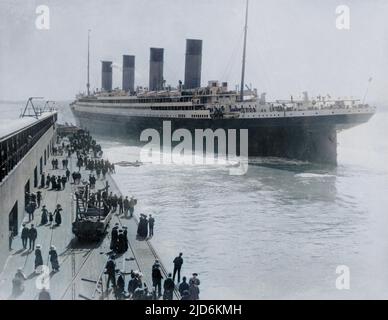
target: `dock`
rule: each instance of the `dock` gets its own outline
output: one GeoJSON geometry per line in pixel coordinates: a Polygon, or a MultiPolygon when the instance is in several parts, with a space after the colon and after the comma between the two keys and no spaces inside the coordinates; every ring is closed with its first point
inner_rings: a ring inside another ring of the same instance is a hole
{"type": "MultiPolygon", "coordinates": [[[[0,299],[37,300],[42,284],[47,287],[52,300],[92,300],[115,299],[111,287],[107,292],[106,287],[107,277],[103,272],[110,253],[110,229],[117,223],[128,228],[129,250],[115,260],[116,266],[125,276],[125,289],[126,291],[131,270],[138,270],[143,273],[142,281],[152,293],[152,280],[151,276],[152,266],[156,259],[159,260],[164,278],[168,277],[167,272],[152,245],[150,240],[140,241],[136,239],[138,221],[136,217],[136,206],[133,218],[125,218],[114,213],[106,235],[100,242],[81,242],[72,234],[72,223],[75,218],[76,210],[74,193],[76,189],[70,176],[70,180],[62,191],[33,188],[31,192],[42,191],[42,197],[41,207],[36,209],[33,220],[28,222],[28,214],[25,212],[24,222],[28,227],[34,223],[38,233],[36,244],[41,245],[43,261],[48,268],[40,274],[35,274],[34,265],[35,256],[34,251],[24,250],[20,236],[21,232],[21,224],[18,234],[12,241],[12,249],[3,265],[0,275],[0,299]],[[46,205],[48,211],[53,212],[58,204],[62,205],[62,224],[57,227],[49,225],[40,225],[42,205],[46,205]],[[24,282],[25,290],[18,296],[12,296],[12,280],[18,268],[21,268],[28,279],[24,282]],[[60,268],[59,272],[52,272],[48,254],[51,244],[56,247],[60,268]]],[[[96,181],[96,189],[103,189],[107,180],[110,186],[109,191],[120,196],[120,191],[111,176],[107,173],[105,181],[102,177],[96,181]]],[[[60,169],[52,170],[51,165],[52,156],[60,162],[68,155],[58,156],[52,154],[43,170],[46,174],[63,176],[66,170],[60,169]]],[[[68,158],[70,172],[78,171],[76,154],[68,158]]],[[[89,177],[90,171],[82,167],[80,171],[83,179],[89,177]]],[[[175,290],[174,299],[180,298],[177,290],[175,290]]]]}

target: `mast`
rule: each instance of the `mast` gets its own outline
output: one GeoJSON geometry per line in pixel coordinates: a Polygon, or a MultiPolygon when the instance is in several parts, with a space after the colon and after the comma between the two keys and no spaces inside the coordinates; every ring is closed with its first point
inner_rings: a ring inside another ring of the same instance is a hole
{"type": "Polygon", "coordinates": [[[87,95],[90,96],[90,31],[92,30],[88,29],[88,50],[87,67],[87,95]]]}
{"type": "Polygon", "coordinates": [[[244,37],[244,42],[243,53],[242,66],[241,83],[240,96],[240,100],[243,101],[244,95],[244,90],[245,82],[244,84],[245,78],[245,74],[246,54],[247,37],[248,25],[248,14],[249,0],[247,0],[246,3],[246,14],[245,18],[244,37]]]}

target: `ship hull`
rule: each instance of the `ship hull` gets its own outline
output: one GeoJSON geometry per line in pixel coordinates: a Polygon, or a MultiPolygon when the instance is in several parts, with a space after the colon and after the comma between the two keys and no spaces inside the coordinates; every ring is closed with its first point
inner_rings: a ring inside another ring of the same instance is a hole
{"type": "MultiPolygon", "coordinates": [[[[308,117],[248,119],[187,119],[152,117],[124,116],[80,111],[73,108],[72,110],[78,125],[96,134],[129,138],[133,141],[138,141],[140,146],[140,135],[143,130],[152,128],[157,130],[163,136],[163,121],[171,122],[171,131],[182,128],[190,130],[193,134],[195,129],[210,129],[215,130],[221,128],[226,130],[231,129],[248,129],[248,156],[277,157],[320,163],[337,164],[337,132],[367,122],[373,114],[369,113],[308,117]]],[[[239,147],[237,138],[237,151],[239,147]]]]}

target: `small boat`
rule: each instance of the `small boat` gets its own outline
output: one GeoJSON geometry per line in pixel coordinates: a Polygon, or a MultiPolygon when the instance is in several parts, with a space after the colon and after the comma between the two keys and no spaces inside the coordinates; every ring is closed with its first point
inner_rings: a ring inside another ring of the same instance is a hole
{"type": "Polygon", "coordinates": [[[143,163],[137,160],[135,162],[121,161],[114,164],[122,167],[138,167],[142,165],[143,165],[143,163]]]}

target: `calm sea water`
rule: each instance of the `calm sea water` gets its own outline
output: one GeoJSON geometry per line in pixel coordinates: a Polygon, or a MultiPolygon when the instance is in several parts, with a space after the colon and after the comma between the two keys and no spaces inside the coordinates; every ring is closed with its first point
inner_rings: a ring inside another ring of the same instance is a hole
{"type": "MultiPolygon", "coordinates": [[[[133,195],[139,199],[136,213],[152,214],[156,217],[155,235],[152,241],[166,266],[172,268],[172,260],[181,250],[184,255],[183,274],[188,276],[197,271],[201,280],[201,298],[228,299],[375,298],[388,299],[388,140],[388,113],[378,113],[368,123],[339,134],[338,156],[339,164],[336,168],[327,168],[304,163],[274,159],[251,158],[248,174],[241,176],[229,176],[227,166],[163,165],[146,164],[137,168],[116,167],[117,173],[114,177],[123,193],[133,195]],[[336,289],[336,267],[344,264],[350,269],[350,290],[340,290],[336,289]]],[[[130,161],[138,158],[139,149],[123,139],[114,141],[98,137],[104,148],[104,155],[113,161],[130,161]]],[[[62,120],[71,121],[69,110],[64,109],[62,120]]]]}

